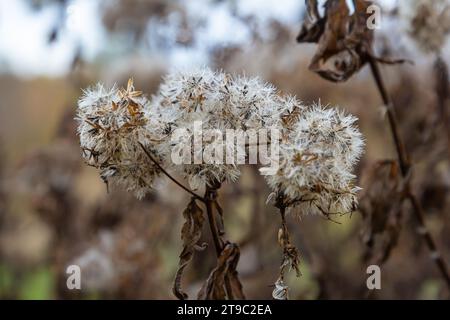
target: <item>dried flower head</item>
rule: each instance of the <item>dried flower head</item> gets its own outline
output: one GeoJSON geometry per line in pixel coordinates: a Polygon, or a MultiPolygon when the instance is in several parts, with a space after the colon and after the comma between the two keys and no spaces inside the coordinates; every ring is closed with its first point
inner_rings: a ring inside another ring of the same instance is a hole
{"type": "Polygon", "coordinates": [[[214,72],[207,68],[190,71],[179,71],[169,74],[161,86],[159,94],[153,101],[158,114],[161,120],[167,123],[167,131],[172,133],[177,129],[186,129],[185,134],[173,136],[171,140],[166,142],[165,150],[192,150],[188,156],[192,160],[206,154],[214,154],[214,150],[222,149],[223,153],[221,157],[222,163],[192,162],[173,167],[187,178],[192,188],[196,189],[206,184],[210,186],[226,181],[234,181],[240,176],[240,171],[235,164],[226,163],[224,158],[227,151],[223,149],[222,145],[228,148],[233,148],[235,153],[245,154],[245,150],[235,142],[225,141],[225,133],[227,129],[242,130],[267,128],[275,125],[280,118],[277,110],[281,107],[274,87],[261,81],[257,78],[236,77],[220,72],[214,72]],[[201,149],[191,148],[196,134],[194,127],[194,122],[201,122],[201,128],[202,132],[212,131],[216,133],[207,139],[203,139],[201,149]]]}
{"type": "MultiPolygon", "coordinates": [[[[354,165],[362,153],[363,143],[361,134],[355,126],[356,118],[352,116],[348,116],[334,109],[329,109],[319,106],[301,107],[297,113],[297,121],[293,124],[286,127],[280,147],[280,162],[278,170],[274,174],[265,176],[270,187],[274,190],[276,195],[283,195],[285,206],[300,206],[301,212],[308,213],[318,213],[327,216],[334,214],[343,214],[351,211],[355,208],[357,201],[356,192],[360,189],[353,184],[354,176],[351,172],[354,165]]],[[[267,174],[270,168],[261,168],[262,173],[267,174]]]]}
{"type": "Polygon", "coordinates": [[[447,0],[435,0],[431,1],[427,0],[410,0],[406,1],[403,1],[403,9],[404,15],[408,22],[408,32],[424,52],[439,52],[445,44],[447,36],[450,32],[450,2],[447,0]]]}
{"type": "MultiPolygon", "coordinates": [[[[280,166],[277,172],[265,177],[273,189],[284,194],[291,205],[306,204],[314,210],[326,213],[350,211],[356,202],[356,187],[352,185],[353,176],[351,171],[361,152],[363,144],[360,133],[354,126],[355,118],[341,113],[333,109],[325,109],[319,106],[305,107],[295,97],[279,95],[274,87],[255,78],[235,77],[205,68],[187,72],[176,72],[169,74],[161,86],[159,94],[153,97],[152,104],[135,89],[131,80],[126,89],[114,89],[107,91],[100,85],[86,91],[79,103],[78,115],[80,140],[85,160],[91,165],[101,170],[101,176],[105,181],[123,185],[141,198],[148,191],[159,170],[139,146],[143,144],[163,167],[170,167],[185,176],[193,190],[205,186],[216,186],[225,181],[234,181],[240,176],[239,163],[225,161],[231,147],[233,156],[246,153],[246,146],[234,139],[225,142],[227,129],[244,130],[277,129],[283,134],[279,153],[270,156],[280,158],[280,166]],[[182,163],[173,163],[173,153],[182,155],[182,163]]],[[[273,167],[260,169],[266,176],[273,167]]]]}
{"type": "Polygon", "coordinates": [[[186,125],[181,132],[181,134],[173,134],[170,140],[165,143],[165,149],[171,150],[173,154],[180,155],[183,159],[182,163],[170,163],[173,169],[184,176],[192,189],[196,190],[206,185],[210,187],[218,186],[221,182],[233,182],[237,180],[240,175],[240,170],[236,163],[226,163],[225,159],[228,146],[234,148],[232,151],[240,149],[241,154],[245,151],[235,141],[231,144],[227,144],[224,140],[222,131],[212,129],[203,123],[198,122],[199,128],[194,124],[186,125]],[[205,134],[206,130],[211,134],[205,134]],[[203,140],[200,144],[197,142],[203,140]]]}
{"type": "Polygon", "coordinates": [[[198,120],[208,124],[211,128],[226,129],[257,129],[265,126],[276,117],[276,110],[280,105],[277,101],[278,97],[276,88],[272,85],[262,81],[256,77],[234,76],[221,72],[215,72],[207,68],[185,71],[176,71],[169,74],[160,86],[159,95],[154,97],[154,103],[162,119],[166,122],[180,127],[198,120]]]}
{"type": "Polygon", "coordinates": [[[163,138],[162,127],[158,121],[151,116],[150,104],[140,91],[134,89],[133,81],[129,80],[127,89],[118,89],[114,88],[107,90],[100,84],[85,91],[78,104],[77,119],[79,123],[78,131],[83,152],[83,157],[88,164],[99,169],[101,177],[107,184],[111,183],[124,186],[128,191],[134,192],[138,198],[142,198],[149,190],[155,177],[159,174],[159,170],[146,156],[139,144],[145,145],[158,159],[162,157],[157,151],[156,144],[163,138]]]}

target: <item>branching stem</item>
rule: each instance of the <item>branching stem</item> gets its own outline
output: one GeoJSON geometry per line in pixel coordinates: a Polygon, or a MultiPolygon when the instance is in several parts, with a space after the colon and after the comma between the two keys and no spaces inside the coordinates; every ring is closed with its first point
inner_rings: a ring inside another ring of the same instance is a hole
{"type": "Polygon", "coordinates": [[[154,157],[148,151],[145,147],[144,145],[139,142],[139,144],[147,156],[161,171],[166,176],[181,188],[187,192],[191,195],[196,199],[204,203],[205,203],[205,199],[202,197],[196,194],[191,190],[186,187],[178,181],[164,169],[154,157]]]}
{"type": "MultiPolygon", "coordinates": [[[[165,175],[176,184],[191,195],[196,199],[204,203],[206,208],[207,214],[208,222],[212,236],[217,257],[220,257],[225,246],[225,241],[221,238],[224,234],[223,229],[222,231],[223,226],[219,227],[217,221],[214,210],[214,207],[218,210],[220,215],[222,210],[217,201],[217,191],[220,185],[214,188],[207,185],[204,198],[198,195],[186,187],[178,181],[164,169],[145,147],[143,144],[139,143],[144,152],[147,156],[161,171],[165,175]]],[[[225,287],[228,299],[232,300],[234,299],[231,281],[228,275],[225,278],[225,287]]]]}
{"type": "Polygon", "coordinates": [[[450,289],[450,277],[447,265],[442,255],[438,249],[436,243],[426,226],[425,221],[425,215],[422,207],[416,196],[412,191],[410,185],[410,174],[411,166],[408,154],[403,141],[398,130],[398,123],[392,101],[386,89],[379,69],[377,63],[374,58],[369,58],[370,67],[379,92],[382,98],[384,104],[387,109],[387,114],[392,136],[394,141],[400,167],[405,186],[406,196],[410,200],[416,220],[419,226],[418,232],[423,238],[427,246],[431,253],[431,257],[436,264],[449,289],[450,289]]]}

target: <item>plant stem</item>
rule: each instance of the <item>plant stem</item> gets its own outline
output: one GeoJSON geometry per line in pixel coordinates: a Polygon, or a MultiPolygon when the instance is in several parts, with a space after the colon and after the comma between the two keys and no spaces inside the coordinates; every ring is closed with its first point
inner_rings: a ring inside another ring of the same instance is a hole
{"type": "Polygon", "coordinates": [[[411,165],[409,159],[404,143],[398,131],[398,123],[392,101],[386,89],[379,69],[377,63],[374,58],[370,57],[369,62],[373,76],[380,94],[387,110],[388,119],[392,135],[395,145],[402,176],[404,180],[407,197],[411,203],[415,217],[419,226],[418,232],[423,238],[427,246],[431,253],[431,257],[436,264],[449,289],[450,289],[450,277],[446,263],[437,247],[436,243],[427,228],[425,222],[425,216],[424,211],[415,194],[411,191],[409,178],[410,176],[411,165]]]}
{"type": "Polygon", "coordinates": [[[441,254],[438,249],[436,244],[428,229],[425,226],[424,213],[422,208],[416,196],[410,193],[408,195],[415,212],[419,212],[416,215],[420,226],[419,233],[424,239],[431,253],[432,260],[434,260],[447,284],[450,288],[450,277],[448,272],[448,268],[441,254]]]}
{"type": "Polygon", "coordinates": [[[390,126],[393,139],[395,144],[397,155],[399,159],[400,168],[403,176],[405,177],[408,173],[410,166],[409,158],[404,144],[399,133],[398,128],[395,111],[387,90],[385,88],[381,74],[376,61],[371,57],[369,61],[372,73],[376,83],[384,104],[387,109],[388,120],[390,126]]]}
{"type": "MultiPolygon", "coordinates": [[[[206,186],[205,195],[204,197],[206,210],[207,211],[208,221],[214,244],[217,258],[219,258],[224,248],[224,240],[220,237],[224,234],[218,231],[221,229],[218,227],[217,222],[213,208],[213,204],[217,201],[217,191],[218,187],[214,188],[206,186]]],[[[229,300],[234,300],[233,292],[230,279],[228,275],[226,275],[224,281],[225,279],[225,287],[227,296],[229,300]]]]}
{"type": "Polygon", "coordinates": [[[447,153],[450,158],[450,120],[448,108],[448,103],[450,98],[449,81],[448,79],[449,73],[448,67],[444,59],[439,55],[435,59],[434,65],[435,81],[435,88],[437,99],[438,106],[440,114],[440,118],[443,123],[444,128],[446,132],[447,138],[447,153]]]}
{"type": "MultiPolygon", "coordinates": [[[[190,190],[179,182],[166,171],[150,153],[144,146],[144,145],[139,142],[139,144],[147,156],[161,171],[165,175],[176,184],[191,195],[196,199],[204,203],[206,208],[209,225],[213,240],[217,257],[221,256],[224,246],[224,242],[221,237],[223,234],[219,230],[215,216],[213,208],[213,204],[216,204],[217,209],[220,208],[217,202],[217,190],[220,186],[214,188],[206,186],[205,197],[202,197],[190,190]]],[[[225,286],[228,299],[233,300],[234,298],[230,279],[228,275],[225,278],[225,286]]]]}
{"type": "Polygon", "coordinates": [[[192,191],[183,185],[179,182],[166,171],[150,153],[140,142],[138,142],[144,152],[147,156],[166,176],[181,188],[190,194],[196,199],[205,203],[205,199],[202,197],[196,194],[192,191]]]}
{"type": "Polygon", "coordinates": [[[283,232],[286,228],[286,224],[285,211],[285,206],[280,206],[279,208],[282,224],[283,232]]]}
{"type": "Polygon", "coordinates": [[[213,209],[213,203],[215,195],[213,194],[217,191],[210,188],[211,187],[206,187],[206,190],[204,200],[205,198],[205,203],[208,219],[209,224],[213,240],[217,256],[218,257],[219,257],[223,249],[223,242],[220,237],[219,235],[219,231],[215,217],[215,215],[213,209]]]}

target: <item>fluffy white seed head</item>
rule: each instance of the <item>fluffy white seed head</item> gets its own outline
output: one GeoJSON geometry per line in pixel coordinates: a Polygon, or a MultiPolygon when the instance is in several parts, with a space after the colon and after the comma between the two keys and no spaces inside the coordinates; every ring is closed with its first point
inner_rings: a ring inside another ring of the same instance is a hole
{"type": "MultiPolygon", "coordinates": [[[[273,175],[265,175],[266,180],[276,195],[282,195],[285,203],[291,206],[300,206],[300,213],[318,213],[328,216],[332,214],[343,214],[353,210],[357,202],[356,192],[360,189],[354,186],[354,175],[351,173],[354,165],[361,155],[364,143],[361,135],[355,126],[356,118],[352,116],[347,116],[335,109],[314,106],[310,107],[299,107],[292,112],[288,112],[290,123],[285,125],[283,137],[280,147],[280,161],[278,170],[273,175]]],[[[262,173],[266,174],[272,169],[268,168],[260,168],[262,173]]]]}
{"type": "MultiPolygon", "coordinates": [[[[201,127],[204,132],[211,130],[219,130],[225,135],[227,129],[243,130],[267,128],[275,125],[279,119],[278,111],[280,107],[279,100],[274,87],[256,78],[238,77],[233,77],[222,72],[214,72],[206,68],[192,71],[178,71],[168,75],[160,87],[159,95],[154,97],[153,102],[161,120],[170,124],[171,133],[177,129],[186,129],[188,133],[166,142],[165,150],[189,148],[193,143],[193,123],[201,121],[201,127]]],[[[178,164],[172,167],[187,178],[194,189],[206,184],[211,185],[225,181],[234,181],[239,177],[240,172],[236,164],[225,164],[224,158],[221,164],[202,163],[198,164],[178,164]]],[[[222,140],[214,139],[207,141],[203,141],[200,151],[207,154],[209,149],[216,149],[221,147],[217,144],[225,143],[224,136],[222,140]]],[[[195,158],[195,151],[192,147],[191,159],[195,158]]],[[[241,149],[238,145],[234,144],[234,150],[241,149]]],[[[224,148],[224,156],[226,152],[224,148]]]]}
{"type": "Polygon", "coordinates": [[[206,68],[192,71],[178,71],[169,74],[162,83],[158,94],[153,97],[151,103],[129,82],[127,89],[106,89],[100,85],[87,90],[79,102],[78,116],[80,141],[86,162],[100,170],[101,177],[108,183],[119,184],[141,197],[148,191],[160,171],[141,149],[142,143],[162,167],[176,171],[185,177],[194,190],[206,185],[213,186],[223,182],[237,180],[240,174],[238,163],[225,162],[230,147],[235,153],[246,154],[246,147],[234,140],[231,144],[226,135],[227,129],[243,130],[276,129],[281,133],[279,154],[271,157],[279,156],[279,166],[274,172],[272,167],[261,168],[269,185],[277,195],[283,195],[288,206],[301,206],[304,212],[315,212],[323,214],[343,213],[351,211],[356,204],[356,193],[358,189],[354,184],[352,170],[362,152],[363,140],[355,124],[356,118],[342,113],[335,109],[318,106],[304,106],[294,97],[280,95],[273,86],[258,79],[240,76],[234,77],[222,72],[214,72],[206,68]],[[182,163],[174,163],[172,154],[182,155],[182,163]],[[214,132],[212,136],[206,137],[205,132],[214,132]],[[200,146],[195,144],[196,138],[201,140],[200,146]],[[217,157],[217,150],[223,153],[217,157]],[[201,132],[197,132],[199,123],[201,132]]]}
{"type": "Polygon", "coordinates": [[[78,130],[83,157],[88,164],[99,169],[101,178],[108,184],[115,184],[123,186],[129,191],[134,193],[138,198],[142,198],[150,189],[154,178],[159,174],[159,170],[149,159],[142,150],[140,143],[147,147],[149,151],[154,153],[155,158],[162,158],[157,152],[156,144],[161,140],[162,126],[149,115],[150,104],[141,92],[135,90],[132,82],[130,79],[127,89],[107,89],[100,84],[85,91],[78,104],[77,119],[79,123],[78,130]]]}
{"type": "MultiPolygon", "coordinates": [[[[174,132],[170,140],[164,143],[167,147],[164,148],[171,151],[172,154],[178,155],[180,159],[175,162],[171,163],[172,168],[186,178],[191,188],[195,190],[200,188],[206,185],[212,187],[224,182],[233,182],[237,180],[240,174],[237,164],[230,164],[225,161],[227,149],[228,146],[225,140],[223,131],[217,129],[213,130],[205,123],[196,122],[185,126],[182,131],[174,132]]],[[[233,148],[237,151],[238,146],[234,142],[233,148]]]]}
{"type": "Polygon", "coordinates": [[[278,98],[275,87],[255,77],[251,78],[240,76],[233,77],[222,72],[214,72],[207,68],[188,71],[175,71],[166,77],[160,87],[159,94],[154,97],[154,101],[163,120],[179,127],[200,120],[213,128],[226,129],[243,129],[250,128],[257,129],[265,125],[275,118],[276,114],[275,110],[281,106],[277,102],[278,98]]]}

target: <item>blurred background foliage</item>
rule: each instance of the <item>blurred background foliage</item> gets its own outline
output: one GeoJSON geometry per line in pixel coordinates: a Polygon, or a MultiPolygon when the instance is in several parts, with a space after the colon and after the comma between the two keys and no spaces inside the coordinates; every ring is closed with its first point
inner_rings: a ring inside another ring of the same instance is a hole
{"type": "MultiPolygon", "coordinates": [[[[3,0],[0,9],[0,198],[0,298],[21,299],[173,298],[170,290],[181,248],[180,233],[183,209],[189,198],[167,180],[141,202],[119,189],[107,192],[96,171],[82,163],[73,117],[81,89],[98,82],[124,85],[129,77],[134,77],[137,88],[150,94],[155,92],[164,73],[174,67],[205,65],[235,73],[259,76],[307,103],[318,102],[338,106],[357,116],[367,144],[365,155],[357,170],[359,182],[364,189],[361,194],[361,211],[341,217],[337,224],[316,216],[289,217],[290,229],[301,254],[301,278],[291,272],[288,281],[293,299],[348,299],[352,298],[413,299],[448,298],[448,294],[422,242],[416,235],[407,203],[394,210],[401,222],[386,228],[386,213],[395,201],[395,177],[390,170],[377,170],[380,161],[396,158],[384,119],[380,98],[366,68],[345,84],[330,84],[307,69],[314,46],[296,44],[295,40],[304,14],[303,1],[139,0],[91,1],[77,0],[19,0],[13,5],[3,0]],[[369,293],[366,287],[366,267],[378,261],[390,243],[394,247],[382,268],[382,290],[369,293]],[[67,291],[65,269],[72,263],[82,267],[82,290],[67,291]]],[[[443,117],[436,92],[437,82],[448,88],[448,74],[437,80],[434,55],[421,53],[408,37],[395,1],[382,1],[383,19],[376,40],[377,50],[382,54],[410,59],[416,64],[382,67],[401,122],[401,128],[416,167],[413,184],[426,209],[428,226],[436,237],[446,259],[450,259],[450,181],[448,131],[448,118],[443,117]]],[[[240,274],[247,298],[270,299],[282,256],[276,241],[279,224],[275,209],[264,204],[269,192],[255,167],[247,166],[237,184],[224,186],[220,199],[226,212],[225,219],[228,236],[241,246],[240,274]]],[[[211,248],[197,254],[184,279],[187,291],[193,297],[214,263],[211,248]]],[[[441,54],[449,63],[448,45],[441,54]]]]}

